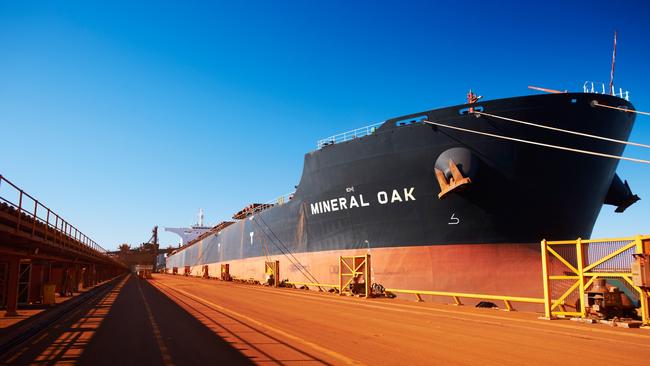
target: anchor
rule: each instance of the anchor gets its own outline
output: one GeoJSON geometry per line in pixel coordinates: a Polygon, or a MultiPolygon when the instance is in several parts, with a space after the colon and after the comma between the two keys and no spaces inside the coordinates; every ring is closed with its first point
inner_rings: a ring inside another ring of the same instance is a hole
{"type": "Polygon", "coordinates": [[[451,177],[448,182],[445,174],[441,169],[434,168],[437,180],[440,186],[441,191],[438,195],[439,199],[443,199],[447,194],[452,192],[457,191],[465,187],[472,182],[469,177],[464,177],[460,170],[456,164],[452,159],[449,159],[448,163],[451,174],[451,177]]]}

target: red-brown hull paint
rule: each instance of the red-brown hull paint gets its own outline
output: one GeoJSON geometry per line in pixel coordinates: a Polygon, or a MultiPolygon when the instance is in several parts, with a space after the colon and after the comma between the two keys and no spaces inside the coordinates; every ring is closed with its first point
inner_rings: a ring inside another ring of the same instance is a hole
{"type": "MultiPolygon", "coordinates": [[[[435,245],[411,247],[401,247],[360,249],[293,254],[296,258],[320,283],[338,285],[338,256],[371,254],[371,263],[373,282],[379,283],[387,288],[474,293],[543,298],[540,252],[540,244],[481,244],[435,245]]],[[[268,260],[280,260],[280,279],[298,282],[312,282],[285,256],[272,256],[270,257],[258,257],[208,264],[210,277],[218,277],[221,263],[230,264],[230,273],[234,278],[264,281],[264,262],[268,260]]],[[[191,276],[202,276],[202,265],[191,266],[191,276]]]]}

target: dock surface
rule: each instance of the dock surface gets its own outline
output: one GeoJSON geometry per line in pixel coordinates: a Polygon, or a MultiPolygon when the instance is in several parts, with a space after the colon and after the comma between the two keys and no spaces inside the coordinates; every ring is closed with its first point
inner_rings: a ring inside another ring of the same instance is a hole
{"type": "Polygon", "coordinates": [[[62,318],[43,332],[0,358],[3,364],[170,365],[223,364],[297,365],[308,364],[340,365],[353,364],[385,365],[414,364],[466,365],[543,364],[560,360],[564,363],[596,364],[604,359],[615,360],[617,364],[633,364],[644,360],[650,349],[650,330],[613,328],[605,325],[576,323],[566,320],[548,321],[538,320],[539,313],[512,312],[390,299],[364,299],[296,289],[282,289],[171,275],[154,275],[153,280],[143,280],[133,276],[123,277],[103,293],[62,318]]]}

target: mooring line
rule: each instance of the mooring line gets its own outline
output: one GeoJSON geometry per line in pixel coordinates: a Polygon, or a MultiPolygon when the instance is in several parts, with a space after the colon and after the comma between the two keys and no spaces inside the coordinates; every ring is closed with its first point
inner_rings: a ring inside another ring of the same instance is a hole
{"type": "Polygon", "coordinates": [[[527,125],[536,127],[560,132],[575,135],[591,138],[612,142],[622,144],[641,147],[646,148],[650,148],[650,145],[639,143],[615,139],[591,134],[574,131],[530,122],[515,119],[492,114],[478,111],[471,112],[480,116],[486,116],[503,120],[515,123],[527,125]]]}
{"type": "Polygon", "coordinates": [[[617,107],[601,104],[596,101],[593,101],[591,105],[595,106],[612,109],[627,112],[635,113],[645,115],[650,115],[650,112],[636,111],[638,110],[623,108],[617,107]]]}
{"type": "Polygon", "coordinates": [[[424,119],[423,123],[452,129],[475,134],[524,143],[539,146],[561,150],[608,158],[636,162],[650,165],[650,161],[641,159],[631,158],[585,150],[537,142],[490,133],[473,130],[439,123],[425,120],[424,119]]]}

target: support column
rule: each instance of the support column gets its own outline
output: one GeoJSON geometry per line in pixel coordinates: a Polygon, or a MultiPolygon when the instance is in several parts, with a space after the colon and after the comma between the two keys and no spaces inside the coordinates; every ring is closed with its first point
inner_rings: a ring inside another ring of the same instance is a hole
{"type": "Polygon", "coordinates": [[[20,258],[18,257],[9,257],[8,264],[7,292],[5,317],[14,316],[18,315],[17,311],[18,289],[19,276],[20,258]]]}
{"type": "Polygon", "coordinates": [[[80,291],[81,272],[81,266],[78,264],[74,264],[73,269],[73,279],[72,288],[71,292],[75,293],[79,293],[80,291]]]}
{"type": "Polygon", "coordinates": [[[69,276],[68,271],[68,265],[66,264],[62,264],[61,275],[59,287],[60,289],[58,294],[62,297],[66,297],[68,292],[68,280],[69,276]]]}
{"type": "Polygon", "coordinates": [[[50,262],[50,270],[49,283],[55,285],[55,291],[61,293],[62,289],[61,288],[63,281],[64,268],[62,264],[57,262],[50,262]]]}
{"type": "Polygon", "coordinates": [[[91,264],[90,269],[90,284],[91,286],[95,286],[97,283],[96,278],[96,268],[95,264],[91,264]]]}
{"type": "Polygon", "coordinates": [[[42,303],[43,295],[44,275],[45,267],[43,263],[38,261],[32,261],[31,268],[31,272],[29,288],[29,303],[42,303]]]}
{"type": "Polygon", "coordinates": [[[49,261],[48,261],[44,263],[43,274],[43,282],[46,283],[51,283],[52,281],[52,263],[49,261]]]}
{"type": "Polygon", "coordinates": [[[61,287],[60,296],[64,297],[73,296],[74,284],[75,279],[74,270],[75,266],[68,263],[63,264],[62,279],[61,287]]]}
{"type": "Polygon", "coordinates": [[[90,268],[88,264],[87,264],[83,266],[83,288],[87,288],[90,287],[89,280],[89,268],[90,268]]]}

